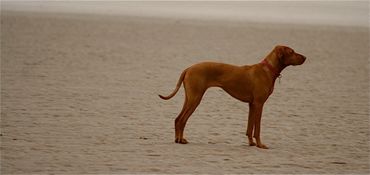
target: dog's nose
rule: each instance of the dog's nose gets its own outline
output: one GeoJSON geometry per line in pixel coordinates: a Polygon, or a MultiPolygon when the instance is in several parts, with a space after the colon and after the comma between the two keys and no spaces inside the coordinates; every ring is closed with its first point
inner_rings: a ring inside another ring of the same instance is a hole
{"type": "Polygon", "coordinates": [[[303,59],[302,64],[305,62],[306,58],[305,56],[301,55],[302,57],[302,61],[303,59]]]}

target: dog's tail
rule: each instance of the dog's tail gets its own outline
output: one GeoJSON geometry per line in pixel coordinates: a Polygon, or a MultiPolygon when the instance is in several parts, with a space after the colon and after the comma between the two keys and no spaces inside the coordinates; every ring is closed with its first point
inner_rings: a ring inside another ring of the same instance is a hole
{"type": "Polygon", "coordinates": [[[170,95],[166,96],[159,95],[160,98],[166,100],[167,100],[173,97],[178,91],[184,79],[185,75],[187,71],[187,69],[183,71],[177,83],[176,88],[170,95]]]}

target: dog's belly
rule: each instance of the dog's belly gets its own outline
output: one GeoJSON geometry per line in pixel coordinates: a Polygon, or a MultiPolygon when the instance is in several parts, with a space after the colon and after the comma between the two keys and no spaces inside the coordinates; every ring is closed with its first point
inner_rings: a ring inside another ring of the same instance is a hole
{"type": "Polygon", "coordinates": [[[209,87],[219,87],[226,91],[228,94],[237,99],[244,102],[250,102],[252,99],[252,89],[253,85],[252,80],[248,77],[250,77],[246,71],[240,67],[229,67],[229,69],[219,69],[215,70],[211,76],[207,76],[208,82],[209,87]]]}
{"type": "Polygon", "coordinates": [[[241,101],[246,102],[250,102],[252,99],[252,94],[249,93],[245,90],[238,90],[228,89],[224,87],[220,87],[225,91],[231,96],[241,101]]]}
{"type": "Polygon", "coordinates": [[[191,82],[193,83],[186,83],[194,89],[200,88],[198,89],[213,87],[220,87],[233,97],[241,101],[245,102],[249,102],[253,100],[252,93],[252,89],[253,85],[249,69],[249,66],[243,66],[243,67],[226,64],[220,63],[204,62],[194,65],[188,69],[187,75],[185,79],[186,82],[191,82]],[[193,86],[198,86],[194,88],[193,86]]]}

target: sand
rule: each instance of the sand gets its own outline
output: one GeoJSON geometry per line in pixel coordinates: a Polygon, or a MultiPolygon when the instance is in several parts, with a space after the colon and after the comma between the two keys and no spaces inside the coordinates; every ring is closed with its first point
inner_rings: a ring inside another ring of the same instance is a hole
{"type": "Polygon", "coordinates": [[[61,173],[70,174],[102,173],[106,174],[121,173],[207,173],[216,174],[239,173],[353,173],[370,174],[369,155],[369,28],[313,25],[289,25],[268,23],[213,21],[161,18],[50,13],[40,13],[1,11],[1,174],[61,173]],[[283,71],[283,78],[276,84],[274,93],[265,104],[262,120],[262,140],[270,149],[264,150],[248,146],[245,134],[248,110],[248,104],[237,101],[217,87],[209,89],[200,105],[187,124],[185,135],[190,143],[186,145],[175,144],[173,123],[182,106],[184,95],[183,89],[170,101],[161,100],[156,94],[168,95],[173,90],[182,70],[193,64],[203,61],[215,61],[238,65],[258,63],[276,44],[288,45],[309,59],[301,66],[289,67],[283,71]]]}

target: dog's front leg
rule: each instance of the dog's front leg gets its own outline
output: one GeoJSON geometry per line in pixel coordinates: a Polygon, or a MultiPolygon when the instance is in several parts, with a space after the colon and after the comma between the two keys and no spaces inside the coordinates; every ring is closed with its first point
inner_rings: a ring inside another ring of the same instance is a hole
{"type": "Polygon", "coordinates": [[[252,103],[254,104],[250,105],[250,111],[252,112],[252,116],[254,119],[254,136],[256,140],[257,144],[257,147],[265,149],[268,149],[268,147],[263,144],[262,143],[260,137],[260,130],[261,120],[263,108],[263,103],[252,103]]]}
{"type": "Polygon", "coordinates": [[[247,135],[249,141],[249,145],[252,146],[256,146],[256,143],[254,143],[253,138],[253,133],[255,121],[255,118],[252,112],[252,105],[253,104],[249,103],[249,109],[248,122],[246,135],[247,135]]]}

